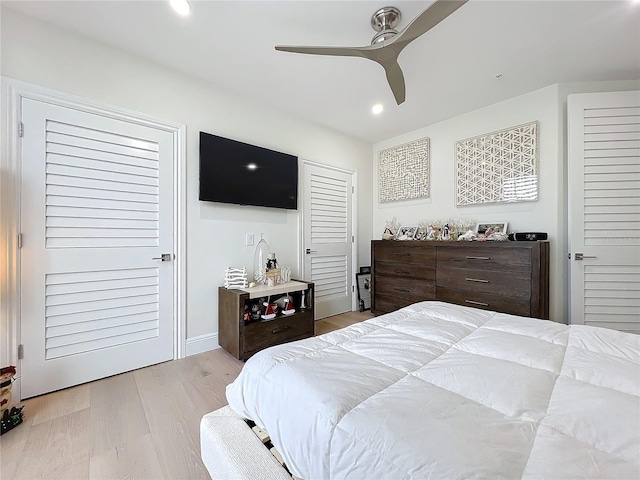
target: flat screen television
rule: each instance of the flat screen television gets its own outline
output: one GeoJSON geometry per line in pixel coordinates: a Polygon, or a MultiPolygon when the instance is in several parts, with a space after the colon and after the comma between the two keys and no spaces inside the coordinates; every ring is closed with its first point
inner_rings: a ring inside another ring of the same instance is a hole
{"type": "Polygon", "coordinates": [[[298,182],[298,160],[295,156],[248,144],[200,131],[200,149],[199,200],[206,201],[297,210],[298,182]]]}

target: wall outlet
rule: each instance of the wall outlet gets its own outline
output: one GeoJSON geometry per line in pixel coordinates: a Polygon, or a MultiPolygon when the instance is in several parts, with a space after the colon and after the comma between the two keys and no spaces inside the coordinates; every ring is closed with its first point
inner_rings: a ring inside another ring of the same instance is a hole
{"type": "Polygon", "coordinates": [[[254,244],[254,234],[252,233],[247,233],[246,236],[246,246],[253,246],[254,244]]]}

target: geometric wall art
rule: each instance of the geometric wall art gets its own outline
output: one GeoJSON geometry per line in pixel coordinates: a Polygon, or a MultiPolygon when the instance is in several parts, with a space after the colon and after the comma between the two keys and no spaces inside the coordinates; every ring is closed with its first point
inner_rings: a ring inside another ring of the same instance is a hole
{"type": "Polygon", "coordinates": [[[380,151],[378,156],[379,202],[388,202],[429,197],[430,189],[429,138],[425,137],[408,143],[380,151]]]}
{"type": "Polygon", "coordinates": [[[532,122],[496,132],[462,140],[456,142],[456,204],[460,206],[493,203],[532,201],[538,200],[538,148],[537,144],[538,122],[532,122]]]}

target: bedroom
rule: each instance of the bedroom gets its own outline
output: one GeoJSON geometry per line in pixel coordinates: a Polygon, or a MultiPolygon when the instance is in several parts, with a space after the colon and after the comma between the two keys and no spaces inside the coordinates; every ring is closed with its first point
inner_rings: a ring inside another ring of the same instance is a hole
{"type": "MultiPolygon", "coordinates": [[[[478,106],[475,111],[437,122],[427,122],[371,140],[358,139],[255,104],[252,99],[244,98],[220,88],[211,88],[205,80],[189,78],[178,72],[31,18],[7,7],[2,9],[2,74],[25,82],[158,117],[187,125],[187,161],[185,183],[189,186],[197,185],[197,131],[204,130],[294,153],[305,159],[358,171],[357,185],[358,205],[356,265],[369,265],[370,239],[379,238],[387,218],[395,216],[404,221],[417,222],[424,217],[451,216],[456,212],[450,201],[453,180],[449,171],[437,192],[435,181],[432,202],[421,212],[416,204],[403,210],[378,207],[376,202],[375,151],[426,134],[431,137],[433,149],[460,139],[536,119],[552,126],[542,133],[541,147],[556,170],[543,170],[541,201],[525,210],[512,206],[493,206],[481,212],[468,213],[478,220],[509,220],[514,230],[547,230],[558,245],[566,244],[565,215],[565,173],[563,163],[563,104],[568,92],[638,89],[637,75],[621,78],[622,83],[544,85],[543,89],[515,93],[510,100],[478,106]],[[125,72],[115,78],[113,72],[125,72]]],[[[281,264],[298,265],[298,221],[295,212],[281,212],[233,207],[216,208],[212,205],[198,203],[195,189],[187,187],[186,218],[186,321],[185,354],[195,353],[217,347],[216,303],[215,288],[221,284],[224,269],[230,265],[238,266],[252,262],[254,247],[244,246],[245,234],[252,231],[257,237],[264,231],[281,264]],[[227,248],[228,242],[243,246],[227,248]]],[[[568,293],[563,281],[566,271],[563,252],[556,248],[552,261],[552,319],[566,318],[568,293]]],[[[295,38],[279,40],[296,42],[295,38]]],[[[370,124],[377,120],[365,119],[370,124]]]]}

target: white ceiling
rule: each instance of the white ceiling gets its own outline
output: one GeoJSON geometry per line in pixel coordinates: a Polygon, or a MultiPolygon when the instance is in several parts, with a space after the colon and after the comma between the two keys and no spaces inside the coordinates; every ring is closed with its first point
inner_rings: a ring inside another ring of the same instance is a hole
{"type": "Polygon", "coordinates": [[[167,0],[139,1],[58,1],[2,0],[2,5],[205,80],[265,105],[299,116],[369,142],[376,142],[555,83],[640,79],[640,2],[632,0],[585,1],[473,0],[409,45],[398,58],[406,80],[407,100],[397,107],[381,67],[367,59],[303,55],[274,51],[274,45],[331,45],[362,46],[368,44],[375,33],[370,24],[371,13],[386,5],[396,6],[401,12],[400,30],[432,1],[308,1],[233,1],[191,0],[192,12],[188,17],[179,17],[171,10],[167,0]],[[376,118],[370,110],[373,103],[384,103],[385,111],[376,118]]]}

